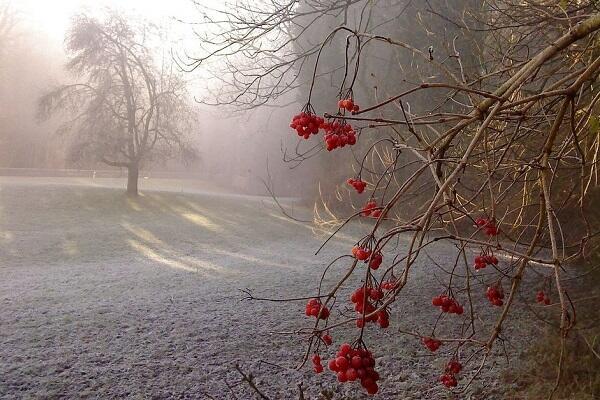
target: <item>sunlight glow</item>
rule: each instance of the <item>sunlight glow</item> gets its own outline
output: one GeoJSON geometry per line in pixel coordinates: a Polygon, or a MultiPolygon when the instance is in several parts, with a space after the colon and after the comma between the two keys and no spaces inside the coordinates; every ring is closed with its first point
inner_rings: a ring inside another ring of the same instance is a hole
{"type": "Polygon", "coordinates": [[[199,260],[191,258],[187,259],[182,258],[177,259],[171,254],[167,254],[164,256],[151,248],[138,241],[129,239],[128,242],[130,246],[143,256],[157,263],[171,268],[184,270],[190,272],[199,273],[203,271],[206,272],[210,271],[223,273],[223,268],[217,265],[203,260],[199,260]]]}
{"type": "MultiPolygon", "coordinates": [[[[56,0],[52,1],[42,0],[12,0],[11,4],[16,9],[38,30],[46,33],[54,39],[62,40],[72,16],[82,12],[91,13],[98,13],[108,7],[113,9],[120,10],[128,14],[139,15],[155,23],[167,23],[173,17],[181,18],[188,17],[194,12],[195,8],[192,1],[188,0],[153,1],[141,0],[56,0]]],[[[214,3],[218,4],[218,0],[202,0],[206,4],[214,3]]]]}
{"type": "Polygon", "coordinates": [[[222,231],[221,227],[213,222],[208,218],[196,213],[191,213],[182,213],[181,216],[187,220],[201,227],[205,228],[214,232],[222,231]]]}

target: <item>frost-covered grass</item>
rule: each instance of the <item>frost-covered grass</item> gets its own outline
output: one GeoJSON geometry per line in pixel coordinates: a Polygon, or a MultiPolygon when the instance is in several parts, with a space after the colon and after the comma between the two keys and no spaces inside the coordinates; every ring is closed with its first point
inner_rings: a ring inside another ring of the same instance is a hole
{"type": "MultiPolygon", "coordinates": [[[[364,227],[353,225],[316,257],[314,253],[326,236],[309,225],[285,219],[267,199],[204,192],[201,185],[189,193],[181,193],[176,184],[153,187],[136,200],[128,199],[121,188],[122,182],[69,178],[0,178],[0,398],[204,398],[233,399],[225,383],[239,379],[232,367],[237,362],[257,376],[259,385],[276,399],[295,398],[296,382],[303,381],[313,395],[323,386],[340,394],[337,398],[364,398],[356,384],[338,386],[329,372],[316,377],[309,366],[299,371],[293,370],[304,350],[304,338],[276,334],[272,332],[294,330],[307,323],[303,314],[304,303],[243,302],[241,288],[253,288],[256,295],[283,297],[313,295],[326,262],[349,250],[364,227]],[[260,359],[292,368],[279,368],[261,363],[260,359]]],[[[427,353],[414,338],[399,335],[396,330],[431,326],[436,316],[429,305],[430,298],[441,290],[432,266],[424,262],[415,271],[404,298],[395,306],[389,330],[370,329],[366,341],[372,345],[383,380],[378,397],[388,399],[448,398],[448,394],[435,381],[448,355],[427,353]]],[[[473,385],[471,398],[501,399],[502,385],[493,369],[473,385]]],[[[454,257],[452,249],[442,246],[428,254],[441,263],[454,257]]],[[[242,400],[253,396],[241,385],[235,389],[242,400]]],[[[338,346],[345,331],[331,332],[338,346]]],[[[346,267],[343,263],[332,268],[339,273],[346,267]]],[[[350,291],[359,281],[353,281],[345,290],[350,291]]]]}

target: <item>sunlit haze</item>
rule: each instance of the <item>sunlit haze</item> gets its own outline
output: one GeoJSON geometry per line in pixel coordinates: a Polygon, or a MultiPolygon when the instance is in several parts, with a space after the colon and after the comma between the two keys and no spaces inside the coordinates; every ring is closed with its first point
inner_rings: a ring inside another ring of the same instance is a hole
{"type": "MultiPolygon", "coordinates": [[[[152,1],[140,0],[55,0],[51,1],[41,0],[11,0],[10,4],[22,12],[24,16],[35,28],[47,33],[55,38],[62,39],[67,28],[71,17],[75,14],[86,11],[98,14],[103,8],[108,7],[141,16],[155,22],[166,22],[172,17],[186,17],[195,10],[191,1],[187,0],[152,1]]],[[[205,3],[209,4],[215,0],[204,0],[205,3]]]]}

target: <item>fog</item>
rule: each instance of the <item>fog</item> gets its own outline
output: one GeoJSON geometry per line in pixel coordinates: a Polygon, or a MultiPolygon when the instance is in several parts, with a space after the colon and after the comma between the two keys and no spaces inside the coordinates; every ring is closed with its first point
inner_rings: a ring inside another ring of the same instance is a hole
{"type": "MultiPolygon", "coordinates": [[[[114,12],[141,20],[146,24],[157,24],[162,35],[150,45],[157,59],[166,60],[195,48],[198,31],[183,21],[201,18],[197,7],[187,0],[169,2],[119,1],[85,1],[65,0],[54,2],[5,0],[1,4],[2,14],[0,45],[0,167],[4,175],[61,175],[66,170],[86,170],[82,174],[87,176],[89,170],[119,170],[102,163],[93,157],[82,157],[76,160],[70,155],[73,133],[67,134],[60,127],[70,117],[60,114],[43,121],[36,118],[38,103],[41,96],[56,85],[77,80],[64,69],[70,57],[66,51],[65,38],[73,17],[80,14],[102,17],[108,12],[114,12]]],[[[240,193],[265,194],[264,182],[269,181],[279,194],[298,196],[307,192],[301,185],[313,185],[312,178],[302,171],[291,169],[288,163],[283,162],[284,147],[295,144],[289,138],[289,114],[298,107],[292,95],[288,95],[292,105],[287,108],[268,108],[247,110],[231,107],[216,107],[204,103],[210,96],[210,92],[221,90],[211,73],[220,68],[218,62],[210,64],[211,72],[201,69],[182,75],[188,83],[188,94],[197,115],[197,130],[189,136],[199,155],[192,164],[184,164],[176,157],[158,162],[149,162],[142,166],[145,177],[172,177],[198,180],[240,193]]]]}

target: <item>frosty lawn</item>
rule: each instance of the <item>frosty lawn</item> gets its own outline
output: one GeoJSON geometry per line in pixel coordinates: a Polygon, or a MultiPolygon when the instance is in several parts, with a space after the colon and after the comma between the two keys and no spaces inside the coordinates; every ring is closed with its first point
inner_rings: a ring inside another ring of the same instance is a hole
{"type": "MultiPolygon", "coordinates": [[[[321,385],[362,399],[364,395],[350,386],[338,387],[330,373],[315,376],[309,364],[299,372],[293,370],[303,353],[302,337],[272,334],[276,331],[292,331],[307,324],[303,302],[293,304],[243,301],[239,289],[252,288],[257,295],[312,296],[324,265],[339,254],[350,250],[361,226],[353,226],[316,256],[311,256],[326,237],[309,225],[285,219],[267,199],[222,194],[145,190],[138,200],[130,200],[110,181],[57,178],[0,178],[0,398],[116,397],[151,398],[233,398],[224,382],[234,383],[239,377],[232,367],[236,362],[257,375],[260,386],[277,398],[292,398],[296,392],[295,383],[302,381],[315,393],[321,385]],[[263,364],[260,360],[281,364],[285,369],[263,364]]],[[[427,353],[416,339],[396,334],[397,328],[414,329],[414,324],[432,320],[433,310],[423,293],[437,294],[439,286],[425,265],[415,269],[416,276],[392,315],[389,330],[369,332],[383,376],[381,398],[421,398],[426,389],[428,398],[445,398],[443,387],[430,385],[439,372],[430,368],[432,356],[443,363],[444,355],[427,353]]],[[[439,254],[430,254],[438,263],[454,256],[451,249],[439,247],[439,254]]],[[[492,371],[483,375],[488,391],[498,384],[498,375],[492,371]]],[[[252,398],[244,387],[236,387],[240,399],[252,398]]],[[[331,332],[335,343],[340,344],[344,330],[331,332]]],[[[173,189],[176,185],[164,185],[163,189],[173,189]]],[[[349,284],[348,293],[357,282],[349,284]]]]}

